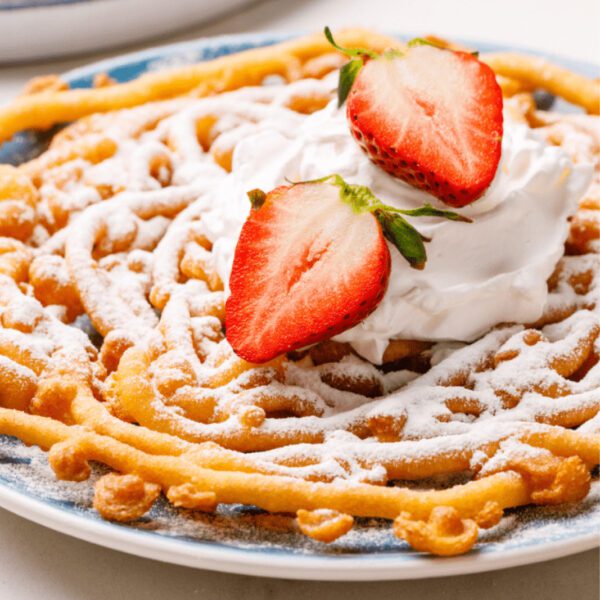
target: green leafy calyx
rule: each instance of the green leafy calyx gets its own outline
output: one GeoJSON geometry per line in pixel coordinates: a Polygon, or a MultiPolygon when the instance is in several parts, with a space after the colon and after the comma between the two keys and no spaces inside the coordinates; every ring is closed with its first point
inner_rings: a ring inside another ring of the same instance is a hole
{"type": "Polygon", "coordinates": [[[336,49],[352,59],[340,70],[338,89],[338,106],[341,106],[345,101],[356,77],[362,68],[366,60],[376,58],[380,55],[366,48],[344,48],[336,43],[329,27],[325,27],[324,34],[331,45],[336,49]]]}
{"type": "Polygon", "coordinates": [[[430,240],[418,232],[404,217],[435,217],[467,223],[472,220],[455,212],[436,208],[428,203],[416,209],[401,209],[382,203],[368,187],[356,184],[349,184],[338,174],[333,174],[322,178],[300,183],[309,184],[326,183],[337,186],[340,190],[340,199],[351,207],[356,213],[361,214],[368,212],[373,214],[380,224],[384,235],[400,252],[413,268],[423,269],[427,259],[426,249],[424,244],[430,240]]]}
{"type": "Polygon", "coordinates": [[[342,67],[340,71],[338,86],[338,106],[342,106],[344,103],[350,91],[356,77],[363,66],[363,61],[359,57],[351,60],[342,67]]]}
{"type": "Polygon", "coordinates": [[[357,48],[345,48],[337,44],[334,39],[330,29],[327,25],[324,29],[324,34],[328,41],[334,48],[350,57],[360,57],[377,58],[379,55],[373,51],[366,48],[359,47],[357,48]]]}
{"type": "Polygon", "coordinates": [[[383,233],[386,238],[396,246],[402,255],[409,263],[411,267],[421,270],[424,268],[427,258],[424,242],[430,240],[425,240],[413,226],[397,213],[389,212],[382,209],[375,209],[374,214],[382,228],[383,233]]]}
{"type": "Polygon", "coordinates": [[[429,46],[440,49],[443,49],[443,47],[430,40],[420,37],[416,37],[418,38],[414,38],[407,43],[407,47],[412,48],[420,46],[429,46]]]}
{"type": "Polygon", "coordinates": [[[247,192],[247,195],[251,203],[253,209],[256,210],[260,209],[264,203],[266,199],[267,195],[263,190],[257,188],[247,192]]]}

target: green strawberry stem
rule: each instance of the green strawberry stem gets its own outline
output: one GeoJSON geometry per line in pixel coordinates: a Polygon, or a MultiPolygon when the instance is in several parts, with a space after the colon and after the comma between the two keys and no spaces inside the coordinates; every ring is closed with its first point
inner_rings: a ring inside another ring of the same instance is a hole
{"type": "MultiPolygon", "coordinates": [[[[385,237],[394,245],[413,268],[424,269],[427,257],[424,243],[432,241],[418,232],[402,215],[413,217],[437,217],[459,222],[472,223],[471,219],[455,212],[436,208],[427,203],[417,209],[400,209],[382,203],[368,187],[355,184],[349,184],[338,174],[333,174],[324,177],[308,181],[294,182],[286,179],[291,185],[330,184],[340,188],[340,200],[350,205],[357,214],[368,212],[373,214],[379,222],[385,237]]],[[[262,190],[256,189],[247,193],[254,209],[259,209],[264,202],[266,195],[262,190]]]]}
{"type": "Polygon", "coordinates": [[[359,47],[357,48],[345,48],[337,44],[334,39],[330,29],[327,25],[324,29],[324,34],[328,41],[334,48],[350,57],[362,57],[377,58],[379,55],[373,51],[366,48],[359,47]]]}
{"type": "Polygon", "coordinates": [[[438,217],[461,222],[472,222],[468,218],[451,211],[438,209],[428,204],[415,209],[399,209],[382,203],[372,192],[368,187],[355,184],[347,184],[339,174],[335,174],[323,179],[340,187],[340,196],[343,201],[349,204],[357,213],[372,212],[379,222],[386,238],[395,245],[402,255],[409,263],[412,268],[423,269],[427,259],[426,249],[424,243],[431,240],[421,234],[407,221],[401,215],[417,217],[438,217]]]}
{"type": "MultiPolygon", "coordinates": [[[[429,40],[422,38],[418,37],[411,40],[407,43],[407,47],[411,48],[413,47],[425,45],[431,46],[442,50],[446,50],[447,48],[429,40]]],[[[477,58],[479,57],[479,51],[473,51],[469,53],[477,58]]]]}
{"type": "Polygon", "coordinates": [[[256,210],[260,209],[264,203],[266,199],[267,194],[262,190],[257,188],[247,192],[247,195],[251,203],[253,209],[256,210]]]}
{"type": "Polygon", "coordinates": [[[386,206],[387,210],[400,213],[408,216],[419,217],[438,217],[460,222],[471,223],[472,219],[454,212],[446,210],[438,209],[427,203],[420,207],[415,209],[398,209],[394,207],[386,206]]]}
{"type": "Polygon", "coordinates": [[[443,47],[439,45],[424,38],[418,37],[412,39],[407,43],[407,47],[411,48],[425,45],[434,47],[439,49],[443,49],[443,47]]]}
{"type": "Polygon", "coordinates": [[[334,174],[316,181],[326,181],[331,180],[331,182],[341,188],[344,201],[350,203],[357,212],[364,212],[366,210],[373,212],[378,209],[382,209],[388,212],[393,212],[415,217],[438,217],[461,222],[473,222],[469,218],[451,211],[436,208],[427,203],[420,207],[415,209],[399,209],[382,203],[372,192],[368,187],[355,184],[347,184],[339,174],[334,174]]]}
{"type": "Polygon", "coordinates": [[[356,77],[364,64],[366,59],[378,58],[378,54],[366,48],[344,48],[336,43],[331,32],[330,28],[326,26],[324,30],[324,35],[332,46],[352,59],[342,67],[340,71],[338,90],[338,106],[342,106],[346,99],[356,77]]]}

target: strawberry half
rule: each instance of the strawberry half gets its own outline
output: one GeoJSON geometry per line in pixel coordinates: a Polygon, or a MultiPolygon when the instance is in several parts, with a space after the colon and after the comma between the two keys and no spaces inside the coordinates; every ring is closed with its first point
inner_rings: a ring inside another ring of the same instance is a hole
{"type": "Polygon", "coordinates": [[[320,180],[279,187],[267,194],[256,189],[248,193],[254,207],[242,229],[236,249],[229,283],[231,293],[226,304],[226,335],[234,351],[243,358],[254,363],[265,362],[283,353],[298,349],[331,337],[357,324],[371,313],[383,298],[389,279],[391,259],[384,236],[393,242],[413,266],[422,268],[426,258],[422,237],[399,213],[415,216],[437,216],[457,220],[465,219],[447,211],[440,211],[428,205],[412,211],[402,211],[382,205],[366,187],[346,184],[337,174],[320,180]]]}
{"type": "Polygon", "coordinates": [[[341,70],[339,90],[340,105],[347,97],[347,115],[352,133],[363,150],[383,170],[435,196],[447,204],[456,207],[468,205],[480,197],[493,180],[500,160],[503,129],[502,94],[492,69],[472,54],[438,48],[420,39],[412,41],[405,52],[392,50],[379,55],[365,49],[345,49],[336,45],[327,27],[325,33],[332,45],[354,58],[341,70]]]}

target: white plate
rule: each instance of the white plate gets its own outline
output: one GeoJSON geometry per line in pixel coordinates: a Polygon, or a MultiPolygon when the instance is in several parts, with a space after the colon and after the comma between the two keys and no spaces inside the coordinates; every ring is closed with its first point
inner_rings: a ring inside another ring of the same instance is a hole
{"type": "Polygon", "coordinates": [[[37,59],[46,59],[111,48],[120,45],[131,44],[211,19],[249,2],[249,0],[26,0],[0,0],[0,63],[37,59]]]}
{"type": "MultiPolygon", "coordinates": [[[[482,533],[482,541],[468,555],[452,558],[436,558],[415,553],[391,533],[389,524],[359,523],[350,533],[327,546],[296,534],[270,532],[254,526],[242,517],[251,508],[220,506],[217,517],[199,514],[194,521],[159,500],[148,516],[129,526],[104,522],[91,507],[92,483],[57,482],[44,455],[38,448],[28,448],[12,438],[0,435],[0,506],[33,521],[74,537],[136,555],[188,566],[243,574],[313,580],[374,580],[423,578],[480,572],[547,560],[583,551],[600,545],[600,484],[595,485],[589,497],[578,505],[565,510],[552,507],[534,507],[511,511],[496,528],[482,533]]],[[[65,77],[76,87],[89,86],[95,73],[104,72],[121,81],[132,79],[149,69],[209,58],[279,41],[282,37],[268,34],[256,34],[219,37],[157,48],[104,61],[67,73],[65,77]]],[[[0,148],[0,162],[17,163],[39,151],[44,137],[25,132],[0,148]]],[[[552,57],[554,61],[592,76],[597,71],[594,65],[552,57]]],[[[465,43],[483,51],[503,49],[475,42],[465,43]]]]}

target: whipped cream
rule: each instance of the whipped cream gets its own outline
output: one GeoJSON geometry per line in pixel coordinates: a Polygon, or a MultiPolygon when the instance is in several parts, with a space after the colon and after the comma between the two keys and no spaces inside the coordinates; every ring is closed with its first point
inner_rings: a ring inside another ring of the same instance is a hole
{"type": "MultiPolygon", "coordinates": [[[[573,165],[563,150],[548,145],[530,129],[505,117],[502,158],[495,178],[483,197],[469,206],[457,211],[475,220],[470,224],[427,218],[411,219],[421,233],[433,239],[427,246],[428,260],[424,271],[413,270],[395,248],[391,245],[392,267],[388,290],[378,308],[365,321],[335,337],[337,341],[349,342],[360,355],[379,364],[390,339],[448,340],[470,342],[501,322],[526,323],[540,318],[547,296],[547,280],[561,256],[568,231],[567,217],[575,211],[577,202],[590,183],[592,168],[587,165],[573,165]]],[[[400,208],[414,208],[426,202],[442,206],[437,199],[388,175],[369,160],[350,135],[344,111],[333,101],[323,109],[307,117],[283,110],[273,117],[249,126],[235,148],[232,173],[218,181],[206,201],[209,208],[202,220],[205,235],[212,241],[217,271],[227,286],[237,239],[250,208],[246,191],[258,187],[267,191],[286,182],[308,180],[338,172],[347,182],[368,186],[384,202],[400,208]]]]}

